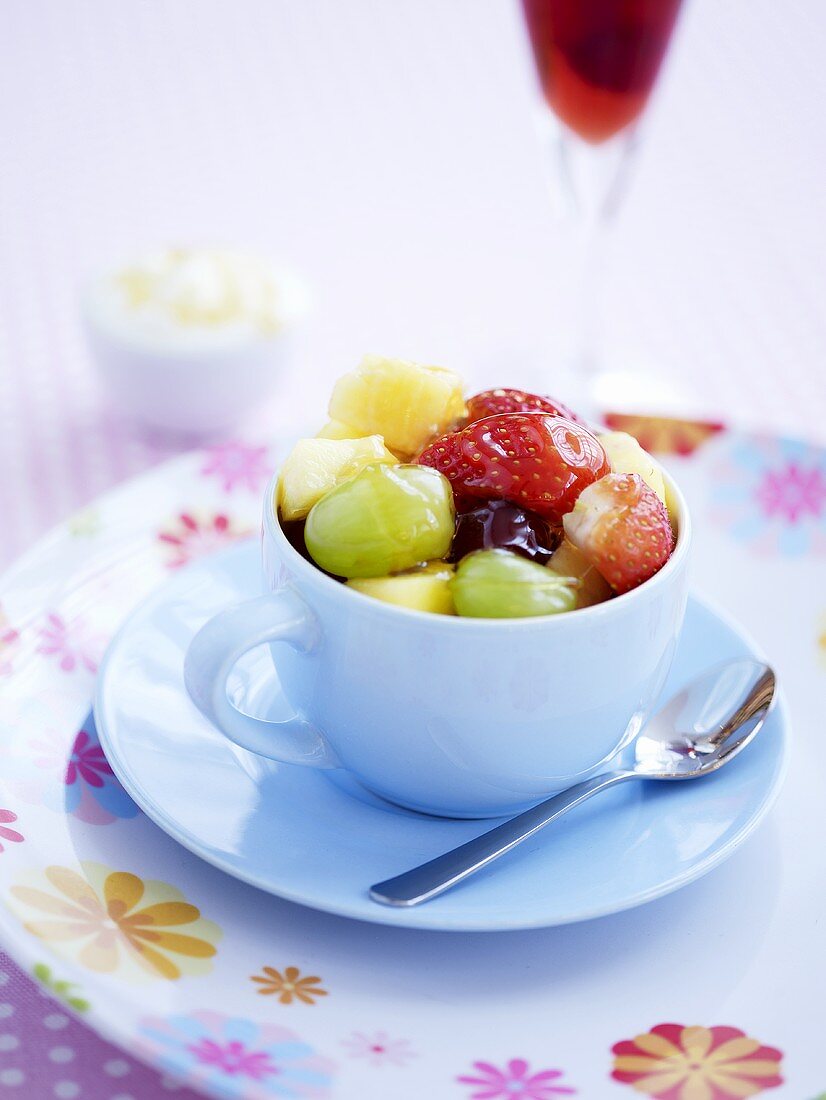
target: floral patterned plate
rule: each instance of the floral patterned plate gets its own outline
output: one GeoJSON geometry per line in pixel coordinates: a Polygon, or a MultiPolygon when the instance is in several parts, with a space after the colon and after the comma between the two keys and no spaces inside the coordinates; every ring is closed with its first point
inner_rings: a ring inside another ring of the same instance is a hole
{"type": "MultiPolygon", "coordinates": [[[[730,1100],[758,1094],[812,1100],[826,1089],[822,1044],[822,990],[826,981],[820,914],[826,904],[823,783],[821,712],[826,666],[826,451],[795,442],[728,431],[685,430],[679,425],[682,456],[669,458],[697,519],[693,583],[742,621],[777,665],[794,713],[797,746],[782,799],[759,831],[719,870],[652,904],[590,922],[521,932],[456,934],[366,924],[293,904],[231,879],[175,843],[135,806],[113,775],[88,718],[101,651],[129,612],[178,567],[258,528],[261,490],[279,451],[260,446],[230,445],[178,459],[103,498],[43,540],[0,583],[0,940],[25,969],[68,991],[66,1007],[102,1033],[212,1097],[309,1097],[459,1100],[553,1100],[564,1095],[600,1100],[644,1095],[669,1100],[730,1100]]],[[[21,1077],[8,1039],[14,1006],[0,995],[0,1094],[13,1096],[21,1077]]],[[[202,830],[222,820],[222,790],[202,791],[202,830]]],[[[639,424],[670,447],[671,426],[639,424]]],[[[672,839],[689,859],[697,831],[672,839]]],[[[149,1099],[120,1085],[119,1095],[149,1099]]]]}
{"type": "MultiPolygon", "coordinates": [[[[774,711],[760,736],[735,765],[705,781],[658,788],[635,785],[582,809],[571,819],[439,899],[416,909],[382,907],[369,898],[367,886],[472,838],[486,828],[478,822],[439,819],[407,811],[372,796],[346,774],[273,764],[237,748],[208,723],[189,700],[183,682],[183,657],[193,633],[210,616],[260,592],[259,546],[252,542],[197,563],[168,582],[133,614],[111,645],[100,673],[95,713],[107,759],[128,792],[154,821],[188,848],[237,877],[280,896],[341,915],[398,926],[450,930],[497,930],[547,926],[599,916],[645,902],[686,884],[727,858],[759,822],[779,790],[784,770],[787,724],[783,706],[774,711]]],[[[670,696],[707,666],[755,652],[751,644],[709,609],[691,599],[676,660],[663,695],[670,696]]],[[[279,696],[268,651],[262,649],[246,660],[236,702],[247,712],[288,717],[290,708],[279,696]]]]}

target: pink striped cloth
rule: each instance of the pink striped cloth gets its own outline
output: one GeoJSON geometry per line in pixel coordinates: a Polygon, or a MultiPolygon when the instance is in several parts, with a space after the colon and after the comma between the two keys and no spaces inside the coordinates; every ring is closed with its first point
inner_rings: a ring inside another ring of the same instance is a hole
{"type": "Polygon", "coordinates": [[[177,1100],[197,1100],[197,1095],[128,1056],[118,1048],[104,1041],[86,1027],[42,986],[32,983],[6,954],[0,952],[0,1093],[13,1097],[17,1092],[34,1100],[158,1100],[164,1097],[177,1100]]]}

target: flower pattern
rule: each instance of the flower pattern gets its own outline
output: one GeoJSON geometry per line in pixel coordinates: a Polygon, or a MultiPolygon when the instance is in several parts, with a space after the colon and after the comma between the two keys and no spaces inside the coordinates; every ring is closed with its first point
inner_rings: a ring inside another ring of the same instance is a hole
{"type": "Polygon", "coordinates": [[[809,553],[826,555],[826,450],[797,441],[772,438],[740,437],[732,445],[724,459],[711,470],[712,518],[727,529],[735,539],[748,543],[759,553],[797,556],[809,553]]]}
{"type": "Polygon", "coordinates": [[[316,1100],[329,1096],[335,1067],[333,1062],[321,1056],[295,1033],[282,1027],[229,1017],[210,1011],[201,1011],[184,1016],[143,1019],[140,1028],[143,1051],[187,1084],[218,1095],[246,1100],[267,1100],[272,1097],[297,1098],[316,1100]]]}
{"type": "Polygon", "coordinates": [[[102,528],[100,514],[97,508],[89,508],[75,514],[66,522],[67,533],[74,538],[90,538],[98,534],[102,528]]]}
{"type": "Polygon", "coordinates": [[[6,676],[11,675],[13,668],[12,659],[14,652],[18,646],[20,638],[19,632],[11,626],[12,625],[0,606],[0,676],[6,676]]]}
{"type": "Polygon", "coordinates": [[[780,1074],[782,1054],[778,1049],[764,1046],[738,1029],[730,1027],[685,1026],[678,1024],[662,1024],[645,1033],[613,1046],[614,1060],[612,1076],[615,1080],[632,1086],[635,1091],[664,1100],[742,1100],[783,1084],[780,1074]]]}
{"type": "Polygon", "coordinates": [[[91,1006],[87,1000],[76,995],[72,992],[76,983],[56,979],[50,967],[42,963],[37,963],[32,970],[33,976],[54,996],[79,1013],[87,1012],[91,1006]]]}
{"type": "Polygon", "coordinates": [[[603,418],[606,425],[613,430],[623,431],[635,437],[643,448],[653,453],[687,456],[693,453],[706,442],[726,427],[723,423],[715,421],[693,420],[654,416],[608,412],[603,418]]]}
{"type": "Polygon", "coordinates": [[[70,673],[80,669],[93,674],[97,672],[98,664],[103,647],[103,640],[91,631],[83,619],[76,619],[69,623],[58,613],[52,612],[46,616],[46,620],[39,633],[37,652],[54,658],[63,672],[70,673]]]}
{"type": "Polygon", "coordinates": [[[211,968],[221,930],[215,924],[202,918],[199,910],[185,899],[179,891],[166,883],[142,879],[127,871],[114,871],[98,863],[83,863],[81,874],[67,867],[53,866],[40,873],[31,872],[17,885],[11,888],[11,905],[30,933],[50,943],[54,950],[99,973],[116,973],[128,979],[177,979],[184,975],[204,974],[211,968]]]}
{"type": "Polygon", "coordinates": [[[256,494],[270,475],[269,450],[266,446],[257,446],[246,444],[240,441],[228,441],[209,448],[205,451],[204,463],[200,471],[202,476],[216,478],[225,492],[229,493],[240,487],[256,494]]]}
{"type": "Polygon", "coordinates": [[[475,1090],[468,1094],[470,1100],[551,1100],[555,1097],[576,1094],[575,1089],[560,1082],[564,1071],[552,1069],[531,1073],[529,1063],[523,1059],[511,1059],[503,1069],[486,1062],[479,1061],[472,1063],[477,1076],[464,1075],[457,1078],[459,1082],[472,1086],[475,1090]]]}
{"type": "Polygon", "coordinates": [[[92,786],[98,788],[103,786],[103,776],[113,774],[111,769],[99,744],[91,744],[89,734],[81,729],[76,738],[67,763],[65,781],[66,785],[73,785],[79,777],[92,786]]]}
{"type": "Polygon", "coordinates": [[[30,803],[44,805],[55,812],[66,813],[88,824],[103,825],[137,816],[140,811],[113,774],[100,745],[91,713],[71,742],[47,728],[31,738],[26,747],[26,752],[9,756],[3,763],[4,780],[19,798],[30,803]]]}
{"type": "Polygon", "coordinates": [[[402,1066],[418,1056],[411,1048],[409,1042],[404,1039],[392,1039],[383,1031],[378,1031],[370,1035],[360,1032],[355,1032],[341,1044],[347,1051],[351,1058],[365,1059],[373,1066],[393,1065],[402,1066]]]}
{"type": "Polygon", "coordinates": [[[202,1038],[198,1043],[190,1046],[189,1050],[200,1063],[217,1067],[223,1073],[230,1075],[242,1075],[258,1081],[277,1072],[277,1067],[268,1052],[247,1050],[242,1042],[235,1040],[222,1044],[212,1039],[202,1038]]]}
{"type": "Polygon", "coordinates": [[[139,809],[126,792],[115,776],[98,741],[96,730],[90,716],[87,726],[78,732],[65,763],[64,784],[66,811],[81,820],[91,824],[108,824],[119,819],[127,819],[137,816],[139,809]]]}
{"type": "Polygon", "coordinates": [[[13,812],[7,809],[0,809],[0,854],[5,850],[3,842],[10,843],[20,843],[24,841],[24,836],[16,830],[8,827],[12,823],[17,822],[17,815],[13,812]]]}
{"type": "Polygon", "coordinates": [[[307,976],[301,977],[298,968],[291,966],[286,967],[283,974],[272,967],[264,966],[262,975],[252,976],[251,980],[262,986],[257,991],[261,996],[278,994],[279,1003],[290,1004],[295,1000],[311,1005],[315,1003],[313,998],[327,996],[328,991],[320,987],[321,978],[316,976],[307,976]]]}
{"type": "MultiPolygon", "coordinates": [[[[31,859],[38,827],[46,813],[22,810],[16,783],[27,779],[41,804],[83,822],[103,823],[139,813],[110,771],[91,721],[83,721],[90,681],[83,675],[62,675],[62,671],[84,673],[96,664],[95,639],[86,653],[77,644],[87,633],[66,608],[31,627],[18,599],[12,620],[0,610],[0,677],[20,672],[12,681],[0,680],[4,711],[0,753],[26,751],[26,774],[11,771],[7,757],[0,761],[3,789],[0,802],[18,811],[0,810],[0,866],[15,878],[22,860],[31,859]],[[13,711],[10,686],[20,695],[29,688],[27,658],[36,645],[42,658],[30,664],[46,671],[56,698],[52,720],[34,712],[35,698],[13,711]],[[25,736],[3,737],[15,727],[25,728],[25,736]]],[[[89,948],[85,966],[120,978],[143,977],[161,987],[166,976],[141,951],[142,942],[184,976],[214,965],[217,929],[200,918],[178,925],[170,918],[188,916],[187,899],[163,883],[143,882],[144,896],[129,909],[127,892],[115,881],[106,892],[106,879],[86,865],[69,890],[47,875],[26,877],[31,893],[21,899],[11,890],[10,905],[44,939],[38,944],[72,960],[89,948]],[[203,957],[189,956],[176,938],[181,931],[207,945],[203,957]],[[129,924],[128,919],[165,906],[154,922],[129,924]],[[144,928],[158,935],[156,940],[140,938],[144,928]]],[[[211,983],[191,981],[183,1016],[143,1022],[146,1050],[217,1095],[251,1097],[328,1096],[333,1087],[334,1066],[285,1029],[191,1010],[212,999],[211,983]]],[[[662,1025],[614,1047],[613,1081],[603,1089],[670,1100],[726,1100],[775,1093],[781,1082],[782,1055],[736,1029],[662,1025]]],[[[815,448],[741,439],[743,452],[735,451],[736,436],[725,435],[696,462],[700,471],[726,457],[718,516],[735,537],[790,554],[787,529],[805,537],[806,550],[817,553],[823,534],[823,454],[815,448]]],[[[470,1063],[471,1050],[461,1051],[458,1066],[468,1068],[452,1089],[470,1098],[537,1100],[575,1094],[559,1070],[540,1070],[548,1063],[519,1060],[470,1063]]],[[[417,1056],[408,1043],[369,1026],[342,1039],[337,1048],[350,1073],[405,1082],[421,1069],[414,1061],[410,1073],[398,1068],[417,1056]]],[[[266,967],[252,988],[270,1000],[249,1002],[265,1015],[284,1017],[272,999],[314,1004],[326,993],[319,978],[307,985],[295,966],[280,972],[266,967]]],[[[188,476],[194,504],[198,502],[198,482],[204,507],[222,491],[239,490],[238,523],[255,524],[243,474],[200,468],[200,455],[188,476]]],[[[50,965],[38,964],[33,973],[46,989],[78,1013],[90,1009],[83,987],[60,979],[73,974],[52,956],[50,965]]],[[[816,648],[826,670],[826,606],[814,609],[805,630],[805,645],[816,648]]],[[[155,528],[146,543],[156,577],[162,570],[155,528]]],[[[111,829],[96,841],[120,845],[121,830],[111,829]]],[[[665,446],[639,435],[647,447],[686,453],[679,445],[665,446]]],[[[174,540],[162,543],[173,559],[186,552],[174,540]]],[[[208,530],[216,517],[199,520],[193,507],[189,515],[208,530]]],[[[67,835],[79,835],[70,821],[67,835]]],[[[403,1095],[404,1086],[386,1094],[403,1095]]],[[[121,839],[131,843],[128,827],[121,839]]],[[[364,1024],[387,1023],[380,1017],[364,1024]]],[[[90,830],[78,831],[88,842],[90,830]]]]}
{"type": "Polygon", "coordinates": [[[186,512],[179,515],[175,525],[157,535],[159,541],[169,548],[170,554],[167,563],[170,568],[178,568],[192,561],[223,549],[239,539],[247,537],[252,533],[249,528],[237,527],[229,517],[222,513],[211,515],[197,515],[186,512]]]}

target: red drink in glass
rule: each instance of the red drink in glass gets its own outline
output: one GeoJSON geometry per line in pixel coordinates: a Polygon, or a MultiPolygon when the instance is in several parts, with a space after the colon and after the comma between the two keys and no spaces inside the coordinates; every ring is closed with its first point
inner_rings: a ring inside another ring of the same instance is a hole
{"type": "Polygon", "coordinates": [[[642,112],[657,76],[673,30],[681,0],[521,0],[544,94],[548,105],[569,128],[589,143],[601,143],[628,127],[642,112]]]}

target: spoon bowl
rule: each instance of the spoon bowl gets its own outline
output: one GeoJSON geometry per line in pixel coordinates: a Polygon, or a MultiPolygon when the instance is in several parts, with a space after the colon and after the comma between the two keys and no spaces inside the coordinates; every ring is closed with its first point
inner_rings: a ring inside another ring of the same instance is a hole
{"type": "Polygon", "coordinates": [[[758,660],[740,659],[713,667],[692,681],[656,713],[634,741],[634,773],[647,779],[678,780],[693,778],[716,770],[742,750],[757,734],[772,706],[776,695],[776,678],[772,669],[758,660]]]}

